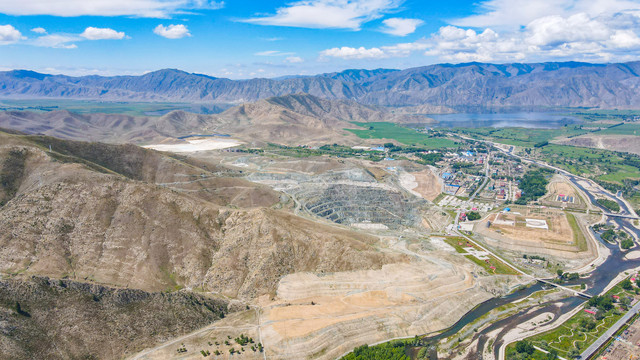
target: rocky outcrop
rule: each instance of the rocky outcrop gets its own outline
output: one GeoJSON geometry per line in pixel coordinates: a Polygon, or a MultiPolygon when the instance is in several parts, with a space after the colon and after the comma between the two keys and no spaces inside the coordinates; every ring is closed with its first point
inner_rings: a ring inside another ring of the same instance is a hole
{"type": "Polygon", "coordinates": [[[59,359],[79,358],[92,359],[120,359],[126,355],[140,350],[150,343],[162,341],[190,332],[223,317],[230,311],[228,302],[193,293],[181,292],[163,293],[110,287],[67,280],[57,280],[35,276],[22,280],[0,280],[0,359],[31,359],[36,358],[59,359]]]}
{"type": "MultiPolygon", "coordinates": [[[[3,137],[4,143],[14,141],[15,145],[0,149],[0,158],[14,149],[23,149],[29,153],[25,163],[25,175],[15,196],[0,209],[0,228],[11,230],[0,233],[0,272],[41,275],[129,287],[152,291],[179,289],[183,287],[197,288],[243,299],[251,299],[264,294],[272,294],[281,276],[300,271],[329,272],[379,268],[387,262],[402,261],[402,257],[378,252],[375,248],[376,238],[318,223],[292,215],[284,211],[261,207],[247,208],[233,208],[153,183],[159,172],[154,166],[167,162],[172,165],[176,160],[149,160],[159,154],[144,149],[139,171],[133,171],[130,179],[114,171],[95,171],[106,167],[128,169],[115,166],[127,159],[127,153],[109,147],[112,154],[120,154],[101,166],[86,159],[100,159],[89,154],[81,161],[77,157],[43,151],[26,137],[3,137]]],[[[247,184],[246,180],[234,179],[236,185],[247,184]]],[[[177,169],[191,168],[187,166],[170,165],[177,169]]],[[[132,152],[132,164],[139,164],[132,152]]],[[[69,145],[62,149],[76,149],[69,145]]]]}

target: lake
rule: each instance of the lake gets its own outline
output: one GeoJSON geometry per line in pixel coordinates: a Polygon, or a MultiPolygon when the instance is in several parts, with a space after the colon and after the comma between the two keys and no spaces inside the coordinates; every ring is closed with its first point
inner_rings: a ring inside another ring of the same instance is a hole
{"type": "Polygon", "coordinates": [[[576,117],[554,113],[532,112],[518,112],[516,113],[465,113],[434,115],[428,115],[438,122],[429,126],[435,128],[448,128],[461,127],[468,128],[491,127],[497,128],[506,127],[516,127],[536,129],[554,129],[562,127],[565,125],[579,124],[584,121],[576,117]]]}

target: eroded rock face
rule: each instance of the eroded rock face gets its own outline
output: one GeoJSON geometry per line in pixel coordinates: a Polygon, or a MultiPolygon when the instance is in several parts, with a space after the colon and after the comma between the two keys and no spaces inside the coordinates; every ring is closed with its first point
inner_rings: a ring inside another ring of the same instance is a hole
{"type": "Polygon", "coordinates": [[[16,196],[0,209],[0,228],[11,230],[0,233],[0,272],[40,275],[137,288],[149,291],[174,290],[183,287],[196,288],[245,299],[275,292],[277,282],[282,276],[299,271],[328,272],[379,268],[387,262],[402,261],[402,257],[378,252],[373,246],[376,238],[316,223],[282,211],[265,208],[228,208],[166,187],[128,179],[121,176],[96,172],[78,164],[53,161],[47,154],[36,148],[24,146],[30,153],[26,166],[25,178],[16,196]]]}
{"type": "Polygon", "coordinates": [[[223,317],[229,312],[228,302],[196,294],[180,292],[166,293],[154,293],[133,289],[121,289],[66,280],[56,280],[43,277],[33,277],[25,280],[0,280],[0,359],[24,359],[43,358],[52,359],[75,358],[118,359],[129,353],[141,350],[150,343],[163,341],[196,329],[223,317]]]}

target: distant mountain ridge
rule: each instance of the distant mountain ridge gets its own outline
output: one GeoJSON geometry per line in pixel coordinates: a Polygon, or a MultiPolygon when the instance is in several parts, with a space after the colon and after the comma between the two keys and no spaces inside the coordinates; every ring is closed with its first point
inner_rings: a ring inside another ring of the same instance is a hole
{"type": "Polygon", "coordinates": [[[524,63],[503,64],[471,63],[433,65],[402,70],[386,69],[367,70],[355,69],[317,75],[271,79],[232,80],[170,69],[159,70],[139,76],[89,76],[75,77],[43,74],[26,70],[0,71],[0,98],[44,98],[89,99],[111,101],[167,101],[225,103],[239,103],[252,102],[273,97],[306,92],[319,98],[353,100],[363,104],[389,106],[443,106],[456,108],[473,107],[514,107],[523,106],[568,107],[639,108],[640,104],[640,62],[601,64],[574,62],[524,63]]]}
{"type": "Polygon", "coordinates": [[[215,132],[225,133],[248,142],[259,141],[294,145],[311,142],[327,143],[350,141],[354,136],[342,130],[346,128],[359,128],[350,122],[366,122],[389,121],[399,123],[426,123],[432,120],[424,115],[413,115],[420,113],[420,109],[408,108],[412,112],[393,111],[384,107],[364,105],[348,100],[329,100],[306,94],[295,94],[269,98],[236,106],[216,115],[195,114],[179,110],[160,116],[142,116],[138,117],[121,114],[78,114],[63,110],[46,112],[14,111],[0,112],[0,128],[12,129],[31,134],[44,134],[70,140],[87,140],[114,143],[129,142],[143,144],[165,142],[182,136],[215,132]]]}

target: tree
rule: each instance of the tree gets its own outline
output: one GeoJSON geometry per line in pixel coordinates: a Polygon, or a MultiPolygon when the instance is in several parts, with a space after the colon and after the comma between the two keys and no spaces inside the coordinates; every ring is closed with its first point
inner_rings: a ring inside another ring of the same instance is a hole
{"type": "Polygon", "coordinates": [[[627,238],[621,241],[621,247],[626,250],[627,249],[631,248],[633,245],[634,244],[632,240],[627,238]]]}
{"type": "Polygon", "coordinates": [[[574,349],[571,350],[568,355],[571,358],[578,358],[580,357],[580,353],[579,350],[574,348],[574,349]]]}
{"type": "Polygon", "coordinates": [[[467,213],[467,219],[471,221],[477,220],[481,218],[481,216],[478,212],[474,211],[472,211],[467,213]]]}
{"type": "Polygon", "coordinates": [[[520,353],[525,353],[531,355],[534,353],[535,349],[531,343],[525,340],[523,340],[517,342],[515,347],[517,352],[520,353]]]}
{"type": "Polygon", "coordinates": [[[632,288],[632,284],[630,280],[628,279],[624,279],[620,284],[623,289],[627,290],[631,290],[632,288]]]}
{"type": "Polygon", "coordinates": [[[548,360],[554,360],[558,358],[558,353],[555,349],[551,349],[547,355],[546,358],[548,360]]]}
{"type": "Polygon", "coordinates": [[[540,170],[536,170],[527,172],[522,178],[520,182],[519,187],[522,191],[522,196],[515,203],[520,204],[526,205],[528,201],[532,201],[536,200],[542,196],[546,194],[546,188],[548,181],[545,177],[544,173],[540,170]]]}
{"type": "Polygon", "coordinates": [[[563,270],[559,269],[556,271],[558,277],[560,277],[560,279],[563,275],[563,270]]]}

